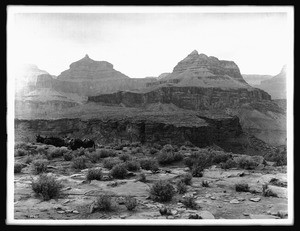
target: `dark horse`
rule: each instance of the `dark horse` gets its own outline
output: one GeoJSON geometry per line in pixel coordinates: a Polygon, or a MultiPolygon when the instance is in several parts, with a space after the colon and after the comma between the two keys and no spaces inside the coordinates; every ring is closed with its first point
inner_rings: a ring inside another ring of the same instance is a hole
{"type": "Polygon", "coordinates": [[[68,143],[68,146],[73,150],[75,150],[82,147],[85,148],[95,148],[95,142],[93,140],[87,139],[82,139],[84,140],[79,139],[75,138],[77,139],[70,139],[68,143]]]}
{"type": "Polygon", "coordinates": [[[67,146],[64,140],[64,139],[57,137],[43,137],[39,135],[36,135],[36,141],[40,143],[48,144],[49,145],[53,145],[57,147],[67,146]]]}

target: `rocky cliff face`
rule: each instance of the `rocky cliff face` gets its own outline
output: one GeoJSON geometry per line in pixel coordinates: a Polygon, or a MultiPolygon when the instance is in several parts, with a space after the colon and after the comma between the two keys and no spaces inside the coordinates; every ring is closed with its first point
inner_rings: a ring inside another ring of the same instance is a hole
{"type": "Polygon", "coordinates": [[[158,143],[165,144],[169,143],[178,145],[182,145],[187,141],[191,141],[195,146],[203,147],[215,144],[226,150],[236,153],[246,153],[255,155],[259,154],[251,145],[246,135],[242,131],[237,117],[220,118],[216,119],[203,117],[195,117],[194,125],[183,125],[167,122],[162,122],[161,116],[157,117],[144,118],[130,117],[132,118],[94,119],[87,120],[75,119],[43,120],[15,120],[15,141],[28,141],[35,142],[35,134],[60,136],[69,135],[73,137],[88,138],[94,139],[99,144],[120,142],[124,141],[148,143],[158,143]]]}
{"type": "Polygon", "coordinates": [[[129,107],[145,106],[145,105],[153,103],[172,103],[180,108],[196,110],[207,110],[213,108],[219,108],[234,107],[243,103],[261,100],[270,100],[270,96],[266,93],[260,90],[254,89],[251,91],[244,89],[226,90],[214,88],[186,87],[179,87],[171,86],[169,87],[162,87],[152,91],[144,93],[134,92],[119,92],[112,94],[104,94],[92,97],[88,97],[88,101],[95,102],[100,102],[108,104],[122,104],[129,107]]]}
{"type": "Polygon", "coordinates": [[[260,85],[255,86],[267,92],[271,95],[272,99],[286,99],[286,66],[284,66],[279,74],[270,79],[262,81],[261,81],[260,85]]]}
{"type": "Polygon", "coordinates": [[[247,83],[253,87],[257,87],[261,82],[262,81],[267,80],[272,78],[274,76],[269,75],[265,75],[251,74],[242,74],[243,77],[247,83]]]}

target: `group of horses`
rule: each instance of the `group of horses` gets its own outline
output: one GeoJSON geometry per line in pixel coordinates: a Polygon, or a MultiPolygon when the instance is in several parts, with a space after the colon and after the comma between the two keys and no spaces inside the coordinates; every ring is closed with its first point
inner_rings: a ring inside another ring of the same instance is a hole
{"type": "Polygon", "coordinates": [[[64,146],[69,148],[73,150],[75,150],[82,147],[85,148],[95,148],[95,143],[93,140],[89,139],[84,139],[82,140],[77,138],[73,138],[67,137],[68,136],[62,138],[58,137],[52,137],[54,136],[48,137],[43,137],[40,135],[36,135],[36,142],[51,145],[58,147],[60,147],[64,146]]]}

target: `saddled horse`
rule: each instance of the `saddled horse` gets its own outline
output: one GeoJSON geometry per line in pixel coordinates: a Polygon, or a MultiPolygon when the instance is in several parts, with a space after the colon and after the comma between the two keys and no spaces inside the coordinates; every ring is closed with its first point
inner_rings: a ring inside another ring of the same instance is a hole
{"type": "Polygon", "coordinates": [[[74,138],[69,140],[68,145],[72,150],[75,150],[82,147],[85,148],[95,148],[95,142],[93,140],[89,139],[83,139],[83,140],[76,138],[75,140],[74,138]]]}

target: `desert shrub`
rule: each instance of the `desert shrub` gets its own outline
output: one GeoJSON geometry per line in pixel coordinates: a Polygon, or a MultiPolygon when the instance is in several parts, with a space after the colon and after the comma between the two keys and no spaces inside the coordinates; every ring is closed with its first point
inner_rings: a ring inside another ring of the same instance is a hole
{"type": "Polygon", "coordinates": [[[159,143],[154,143],[153,145],[153,149],[154,148],[158,150],[161,150],[162,149],[162,145],[158,144],[159,143]]]}
{"type": "Polygon", "coordinates": [[[221,152],[214,152],[213,154],[213,158],[212,162],[215,164],[224,163],[231,158],[231,155],[227,153],[221,152]]]}
{"type": "Polygon", "coordinates": [[[14,146],[15,149],[19,149],[18,148],[22,149],[27,150],[29,146],[32,146],[26,142],[21,142],[23,141],[19,142],[16,142],[14,146]]]}
{"type": "Polygon", "coordinates": [[[239,168],[250,170],[248,169],[254,169],[260,164],[256,162],[250,157],[252,156],[242,156],[237,159],[237,164],[239,168]]]}
{"type": "Polygon", "coordinates": [[[36,173],[34,174],[39,174],[47,171],[47,167],[49,162],[47,160],[43,159],[39,159],[35,160],[32,162],[33,170],[36,173]]]}
{"type": "Polygon", "coordinates": [[[43,200],[50,200],[50,199],[58,197],[60,195],[63,185],[52,176],[49,176],[45,174],[41,174],[37,180],[32,182],[32,188],[35,193],[42,196],[43,200]]]}
{"type": "Polygon", "coordinates": [[[140,165],[142,169],[154,171],[154,172],[158,170],[159,169],[158,165],[157,160],[150,158],[145,158],[140,160],[140,165]]]}
{"type": "Polygon", "coordinates": [[[100,211],[110,211],[112,208],[112,197],[110,195],[104,194],[102,195],[101,195],[97,198],[96,203],[97,206],[100,211]]]}
{"type": "Polygon", "coordinates": [[[52,147],[48,149],[47,157],[48,156],[50,156],[51,159],[54,158],[60,157],[64,155],[62,154],[69,152],[68,148],[66,147],[52,147]]]}
{"type": "Polygon", "coordinates": [[[238,192],[249,192],[249,187],[247,183],[238,183],[236,184],[235,185],[235,190],[238,192]]]}
{"type": "Polygon", "coordinates": [[[136,160],[130,160],[132,161],[127,161],[126,163],[126,167],[128,171],[138,171],[140,168],[140,163],[136,160]]]}
{"type": "Polygon", "coordinates": [[[194,143],[193,145],[190,141],[185,141],[184,146],[189,147],[194,147],[194,143]]]}
{"type": "Polygon", "coordinates": [[[15,150],[15,156],[23,156],[28,155],[28,151],[22,148],[18,148],[16,149],[15,150]]]}
{"type": "Polygon", "coordinates": [[[79,156],[75,158],[73,158],[72,163],[72,167],[75,169],[84,169],[88,166],[86,164],[87,160],[85,156],[79,156]]]}
{"type": "Polygon", "coordinates": [[[138,204],[136,198],[128,196],[125,198],[125,205],[127,209],[127,210],[131,211],[135,209],[138,204]]]}
{"type": "Polygon", "coordinates": [[[194,197],[191,195],[184,197],[182,201],[183,204],[188,208],[194,209],[197,208],[197,204],[194,197]]]}
{"type": "Polygon", "coordinates": [[[207,180],[203,180],[202,183],[202,187],[209,187],[209,182],[207,180]]]}
{"type": "Polygon", "coordinates": [[[141,173],[139,176],[138,181],[144,182],[145,183],[147,181],[146,176],[144,173],[141,173]]]}
{"type": "Polygon", "coordinates": [[[110,172],[110,175],[115,178],[120,179],[124,179],[127,175],[127,170],[125,164],[121,163],[123,164],[118,164],[113,167],[110,172]]]}
{"type": "Polygon", "coordinates": [[[14,173],[20,173],[23,167],[21,163],[15,163],[14,166],[14,173]]]}
{"type": "Polygon", "coordinates": [[[65,161],[71,161],[73,158],[73,154],[70,152],[66,152],[68,153],[64,153],[63,156],[65,161]]]}
{"type": "Polygon", "coordinates": [[[183,181],[179,180],[178,180],[176,184],[177,190],[177,191],[179,194],[183,194],[187,192],[187,186],[183,181]]]}
{"type": "Polygon", "coordinates": [[[128,154],[121,154],[120,156],[119,154],[119,159],[125,162],[131,159],[131,156],[128,154]]]}
{"type": "Polygon", "coordinates": [[[180,147],[180,150],[185,151],[187,150],[187,147],[183,145],[183,146],[180,147]]]}
{"type": "Polygon", "coordinates": [[[78,149],[73,151],[74,156],[78,157],[83,156],[86,154],[85,149],[82,147],[81,147],[78,149]]]}
{"type": "Polygon", "coordinates": [[[175,152],[174,155],[174,159],[175,163],[177,161],[179,161],[183,160],[183,154],[179,152],[175,152]]]}
{"type": "Polygon", "coordinates": [[[102,158],[112,157],[115,157],[117,155],[115,151],[111,149],[100,149],[99,151],[97,149],[97,153],[98,151],[100,156],[102,158]]]}
{"type": "Polygon", "coordinates": [[[122,162],[118,159],[111,157],[109,157],[103,160],[103,166],[108,169],[110,170],[111,169],[116,165],[121,163],[122,162]]]}
{"type": "Polygon", "coordinates": [[[283,182],[276,178],[272,178],[269,182],[272,186],[273,185],[281,187],[287,187],[287,182],[283,182]]]}
{"type": "Polygon", "coordinates": [[[97,168],[92,168],[94,169],[89,169],[87,173],[86,179],[90,181],[93,180],[101,180],[103,175],[101,169],[97,168]]]}
{"type": "Polygon", "coordinates": [[[179,161],[183,159],[183,155],[180,153],[173,152],[173,148],[172,146],[170,147],[165,148],[165,145],[163,149],[164,150],[161,150],[157,157],[158,163],[162,165],[164,165],[171,164],[171,163],[179,161]],[[169,151],[164,151],[167,150],[169,151]],[[170,148],[172,147],[172,149],[170,148]]]}
{"type": "Polygon", "coordinates": [[[266,156],[265,158],[270,161],[275,162],[275,166],[280,166],[287,165],[287,155],[286,150],[284,150],[282,151],[278,150],[274,153],[266,156]]]}
{"type": "Polygon", "coordinates": [[[224,169],[228,169],[237,167],[237,162],[232,159],[228,159],[225,163],[221,163],[221,168],[224,169]]]}
{"type": "Polygon", "coordinates": [[[191,169],[194,163],[193,158],[187,157],[185,159],[184,157],[184,162],[185,166],[189,167],[191,169]]]}
{"type": "Polygon", "coordinates": [[[95,163],[100,162],[101,158],[100,156],[100,152],[98,150],[98,152],[96,151],[92,151],[94,152],[87,153],[86,156],[92,163],[95,163]]]}
{"type": "Polygon", "coordinates": [[[192,176],[195,177],[201,177],[203,176],[203,172],[204,170],[202,166],[194,165],[192,168],[192,176]]]}
{"type": "Polygon", "coordinates": [[[25,157],[24,162],[24,163],[29,164],[33,161],[33,156],[31,155],[29,155],[25,157]]]}
{"type": "Polygon", "coordinates": [[[185,174],[180,177],[180,182],[181,180],[184,184],[188,185],[191,185],[192,181],[192,174],[188,173],[185,174]]]}
{"type": "Polygon", "coordinates": [[[167,152],[174,152],[174,148],[171,144],[167,144],[163,146],[162,151],[167,152]]]}
{"type": "Polygon", "coordinates": [[[150,148],[150,152],[149,150],[150,154],[152,154],[152,155],[157,153],[158,151],[158,150],[154,148],[150,148]]]}
{"type": "Polygon", "coordinates": [[[160,180],[153,185],[150,190],[150,196],[154,201],[163,202],[171,201],[173,196],[175,195],[175,190],[173,186],[167,181],[160,180]]]}
{"type": "Polygon", "coordinates": [[[42,146],[38,146],[36,149],[37,153],[43,155],[47,155],[47,150],[49,148],[45,145],[41,145],[42,146]]]}

